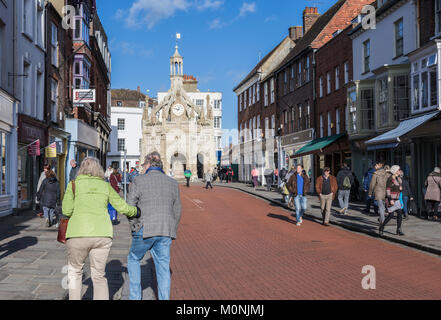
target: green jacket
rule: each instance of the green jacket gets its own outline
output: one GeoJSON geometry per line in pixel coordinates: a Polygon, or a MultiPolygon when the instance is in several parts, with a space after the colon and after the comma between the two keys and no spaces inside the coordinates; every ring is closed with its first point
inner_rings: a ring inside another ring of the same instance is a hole
{"type": "Polygon", "coordinates": [[[112,204],[116,211],[129,217],[137,216],[137,208],[129,205],[119,196],[109,183],[100,178],[96,177],[82,175],[75,178],[75,199],[72,188],[72,182],[69,183],[66,191],[62,205],[63,215],[70,218],[66,234],[66,238],[83,238],[87,237],[98,238],[113,238],[113,227],[108,212],[108,203],[112,204]]]}

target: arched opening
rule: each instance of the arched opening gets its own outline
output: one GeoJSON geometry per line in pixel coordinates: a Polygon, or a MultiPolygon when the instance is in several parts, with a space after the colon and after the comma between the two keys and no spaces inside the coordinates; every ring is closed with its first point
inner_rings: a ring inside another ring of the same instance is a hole
{"type": "Polygon", "coordinates": [[[182,177],[184,176],[184,172],[187,168],[187,162],[186,157],[182,154],[177,152],[172,155],[170,162],[170,168],[173,172],[174,177],[182,177]]]}
{"type": "Polygon", "coordinates": [[[199,153],[198,155],[197,153],[197,174],[199,179],[203,179],[204,175],[204,155],[199,153]]]}
{"type": "Polygon", "coordinates": [[[178,62],[175,62],[175,66],[174,75],[177,75],[178,73],[179,66],[178,62]]]}

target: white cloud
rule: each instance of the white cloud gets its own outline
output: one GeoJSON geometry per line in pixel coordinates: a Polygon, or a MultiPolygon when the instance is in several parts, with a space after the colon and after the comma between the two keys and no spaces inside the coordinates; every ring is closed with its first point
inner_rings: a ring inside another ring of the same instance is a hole
{"type": "Polygon", "coordinates": [[[212,22],[209,23],[209,28],[212,29],[221,29],[232,24],[235,21],[223,21],[219,18],[215,18],[212,22]]]}
{"type": "Polygon", "coordinates": [[[271,22],[276,21],[278,20],[276,15],[272,15],[268,17],[263,21],[266,23],[267,23],[271,22]]]}
{"type": "Polygon", "coordinates": [[[221,8],[224,4],[226,0],[136,0],[128,10],[118,9],[115,14],[115,18],[118,20],[125,18],[126,25],[131,28],[139,28],[146,25],[148,29],[152,29],[156,24],[162,20],[170,18],[180,11],[187,11],[191,9],[195,9],[198,11],[213,10],[221,8]]]}
{"type": "Polygon", "coordinates": [[[142,25],[146,25],[148,29],[151,29],[160,21],[174,16],[177,11],[185,11],[191,7],[191,2],[184,0],[136,0],[129,10],[128,16],[125,20],[128,27],[134,28],[138,28],[142,26],[142,25]]]}
{"type": "Polygon", "coordinates": [[[244,16],[248,13],[255,13],[256,11],[256,3],[254,2],[250,3],[244,2],[240,10],[240,14],[239,14],[241,17],[244,16]]]}
{"type": "Polygon", "coordinates": [[[197,0],[195,4],[197,10],[202,11],[209,9],[218,9],[223,6],[224,2],[224,0],[197,0]]]}

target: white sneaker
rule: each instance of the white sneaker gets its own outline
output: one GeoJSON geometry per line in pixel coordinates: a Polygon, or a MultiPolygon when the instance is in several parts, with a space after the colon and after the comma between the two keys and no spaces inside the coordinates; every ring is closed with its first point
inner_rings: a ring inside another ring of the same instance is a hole
{"type": "Polygon", "coordinates": [[[302,224],[303,220],[301,217],[299,223],[302,224]]]}
{"type": "Polygon", "coordinates": [[[298,222],[297,221],[296,226],[301,226],[301,224],[302,223],[298,222]]]}

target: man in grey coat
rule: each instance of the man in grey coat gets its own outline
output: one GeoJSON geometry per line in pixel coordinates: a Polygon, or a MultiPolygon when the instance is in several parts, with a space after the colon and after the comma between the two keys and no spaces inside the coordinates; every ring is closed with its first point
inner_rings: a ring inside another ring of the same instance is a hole
{"type": "Polygon", "coordinates": [[[141,275],[141,267],[140,263],[147,251],[151,252],[155,265],[159,300],[170,300],[170,249],[172,241],[176,239],[177,231],[181,216],[181,204],[179,188],[176,180],[169,177],[163,171],[163,164],[159,153],[154,152],[146,156],[143,166],[146,173],[135,178],[130,188],[127,204],[139,207],[141,211],[141,218],[130,220],[132,232],[132,243],[128,259],[128,268],[130,287],[130,300],[142,300],[141,275]]]}

